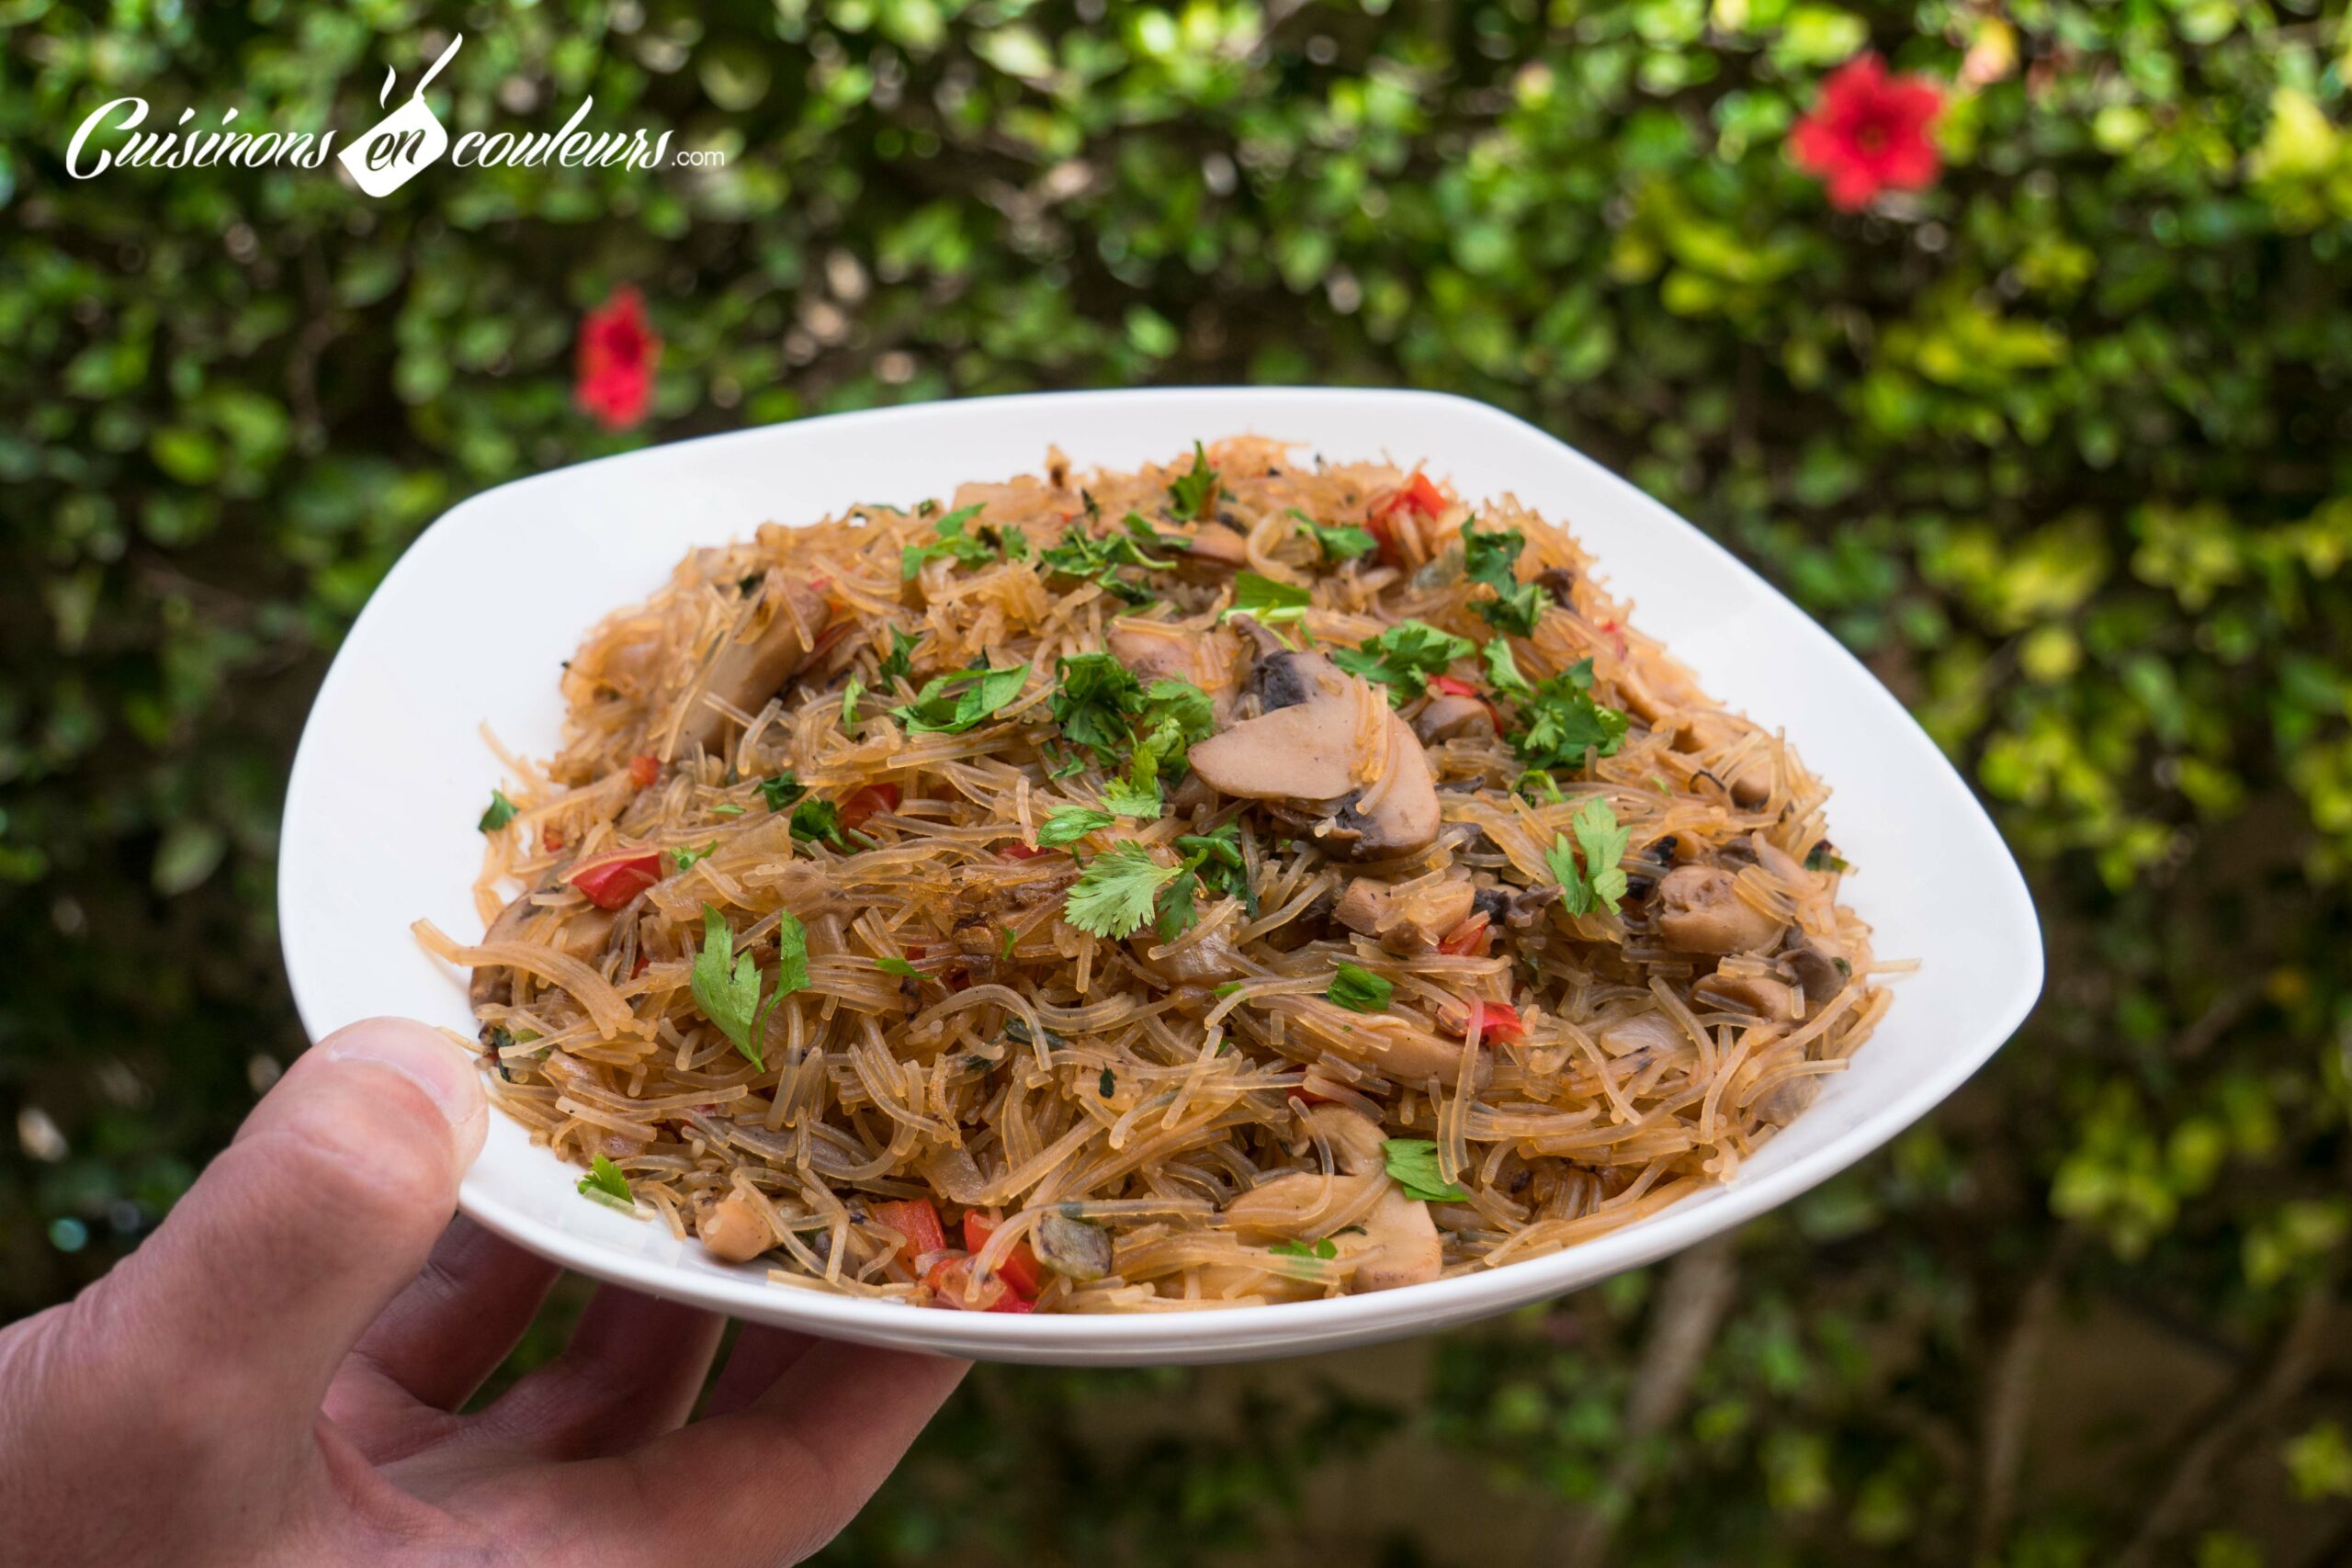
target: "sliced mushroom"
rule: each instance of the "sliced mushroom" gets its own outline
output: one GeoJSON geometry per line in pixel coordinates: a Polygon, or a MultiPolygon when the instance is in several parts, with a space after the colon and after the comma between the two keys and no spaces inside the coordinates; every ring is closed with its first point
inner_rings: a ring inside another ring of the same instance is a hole
{"type": "Polygon", "coordinates": [[[1285,804],[1287,814],[1309,824],[1312,834],[1357,860],[1414,853],[1434,841],[1441,818],[1434,779],[1419,740],[1370,686],[1313,653],[1285,653],[1262,657],[1251,679],[1262,710],[1191,749],[1191,766],[1204,781],[1226,795],[1285,804]]]}
{"type": "Polygon", "coordinates": [[[1189,540],[1189,547],[1174,552],[1177,574],[1197,581],[1230,574],[1248,564],[1247,543],[1243,534],[1221,523],[1205,523],[1191,533],[1162,534],[1164,539],[1189,540]]]}
{"type": "Polygon", "coordinates": [[[1795,1021],[1801,1015],[1796,994],[1788,985],[1763,976],[1729,976],[1719,972],[1703,977],[1693,986],[1690,998],[1695,1005],[1719,1010],[1745,1013],[1773,1022],[1795,1021]]]}
{"type": "Polygon", "coordinates": [[[1190,682],[1223,703],[1229,702],[1237,647],[1228,635],[1149,621],[1130,621],[1118,624],[1105,637],[1105,649],[1145,683],[1166,678],[1190,682]]]}
{"type": "Polygon", "coordinates": [[[1769,946],[1783,928],[1780,920],[1737,897],[1734,877],[1718,867],[1697,864],[1679,866],[1661,879],[1657,888],[1657,931],[1669,947],[1684,952],[1723,954],[1758,951],[1769,946]]]}
{"type": "Polygon", "coordinates": [[[1559,900],[1563,893],[1555,884],[1539,888],[1521,889],[1500,886],[1478,888],[1474,895],[1474,910],[1487,916],[1490,922],[1521,930],[1532,925],[1550,905],[1559,900]]]}
{"type": "MultiPolygon", "coordinates": [[[[1743,739],[1745,732],[1739,722],[1720,714],[1702,714],[1690,717],[1674,741],[1674,750],[1688,754],[1701,754],[1727,747],[1743,739]]],[[[1770,797],[1773,783],[1772,761],[1770,751],[1755,755],[1734,770],[1722,782],[1737,804],[1752,807],[1760,805],[1770,797]]]]}
{"type": "Polygon", "coordinates": [[[1781,952],[1803,990],[1808,1007],[1819,1007],[1841,992],[1850,977],[1851,964],[1838,943],[1831,940],[1798,931],[1781,952]]]}
{"type": "Polygon", "coordinates": [[[1455,875],[1439,879],[1422,878],[1402,886],[1363,875],[1351,880],[1333,908],[1333,917],[1347,929],[1376,939],[1385,950],[1405,957],[1430,951],[1472,913],[1477,894],[1466,876],[1455,875]]]}
{"type": "MultiPolygon", "coordinates": [[[[508,904],[489,927],[482,941],[486,943],[532,940],[535,917],[544,916],[552,948],[584,962],[602,953],[611,937],[616,913],[590,907],[560,916],[533,902],[536,894],[552,890],[560,882],[552,878],[539,888],[519,895],[508,904]]],[[[477,1013],[488,1007],[511,1005],[513,971],[500,965],[474,969],[469,987],[469,1003],[477,1013]]]]}
{"type": "Polygon", "coordinates": [[[772,568],[761,583],[754,606],[740,628],[722,642],[687,698],[691,705],[681,731],[681,741],[715,753],[731,718],[708,699],[716,698],[746,714],[756,714],[802,666],[829,616],[826,600],[820,592],[772,568]]]}
{"type": "Polygon", "coordinates": [[[1408,1198],[1397,1184],[1392,1182],[1363,1224],[1363,1233],[1335,1236],[1341,1259],[1355,1262],[1348,1285],[1351,1293],[1366,1293],[1435,1280],[1442,1270],[1443,1244],[1427,1203],[1408,1198]]]}
{"type": "Polygon", "coordinates": [[[1665,1013],[1652,1010],[1636,1012],[1601,1023],[1591,1032],[1601,1049],[1612,1058],[1623,1058],[1644,1053],[1673,1052],[1689,1043],[1683,1029],[1665,1013]]]}
{"type": "Polygon", "coordinates": [[[1111,1270],[1114,1250],[1110,1235],[1102,1225],[1054,1212],[1042,1217],[1032,1235],[1032,1245],[1036,1257],[1045,1267],[1075,1280],[1087,1283],[1103,1279],[1111,1270]]]}
{"type": "Polygon", "coordinates": [[[1786,1078],[1754,1101],[1751,1108],[1759,1120],[1772,1126],[1785,1127],[1810,1107],[1821,1091],[1823,1081],[1819,1075],[1807,1074],[1786,1078]]]}
{"type": "Polygon", "coordinates": [[[1350,1175],[1385,1174],[1385,1145],[1386,1140],[1384,1129],[1366,1115],[1342,1105],[1324,1104],[1308,1109],[1305,1119],[1313,1133],[1319,1134],[1331,1149],[1333,1159],[1340,1172],[1350,1175]]]}
{"type": "Polygon", "coordinates": [[[1435,1280],[1442,1267],[1442,1243],[1426,1203],[1411,1199],[1385,1173],[1381,1129],[1359,1112],[1327,1105],[1309,1113],[1310,1122],[1324,1134],[1342,1173],[1326,1178],[1321,1172],[1295,1171],[1274,1176],[1235,1200],[1226,1213],[1235,1229],[1290,1238],[1328,1235],[1342,1261],[1352,1263],[1348,1288],[1356,1294],[1435,1280]]]}
{"type": "Polygon", "coordinates": [[[750,1261],[775,1245],[767,1217],[740,1193],[731,1193],[705,1210],[697,1223],[698,1235],[705,1247],[721,1260],[737,1263],[750,1261]]]}
{"type": "Polygon", "coordinates": [[[1243,975],[1247,968],[1237,947],[1222,930],[1175,952],[1153,960],[1146,954],[1160,942],[1156,934],[1148,930],[1130,940],[1130,945],[1140,966],[1169,987],[1180,1010],[1194,1016],[1206,1012],[1217,1000],[1213,987],[1243,975]]]}
{"type": "Polygon", "coordinates": [[[1436,744],[1445,740],[1493,731],[1493,716],[1487,705],[1476,698],[1456,694],[1441,694],[1429,701],[1411,722],[1415,734],[1426,744],[1436,744]]]}

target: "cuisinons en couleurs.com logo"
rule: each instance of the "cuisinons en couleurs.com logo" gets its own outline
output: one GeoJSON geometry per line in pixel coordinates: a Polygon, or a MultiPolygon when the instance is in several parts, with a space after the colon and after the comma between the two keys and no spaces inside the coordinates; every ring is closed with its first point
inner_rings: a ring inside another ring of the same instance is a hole
{"type": "MultiPolygon", "coordinates": [[[[368,196],[380,197],[396,189],[443,156],[451,140],[424,96],[425,88],[456,55],[463,41],[462,33],[455,38],[419,79],[412,96],[355,141],[340,156],[340,161],[354,182],[368,196]]],[[[379,101],[380,108],[389,102],[398,73],[389,66],[379,101]]]]}

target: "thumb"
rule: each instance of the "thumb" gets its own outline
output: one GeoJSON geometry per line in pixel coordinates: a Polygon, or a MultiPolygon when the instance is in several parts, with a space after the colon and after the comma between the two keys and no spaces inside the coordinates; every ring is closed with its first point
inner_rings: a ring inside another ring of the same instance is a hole
{"type": "Polygon", "coordinates": [[[277,1422],[315,1413],[340,1359],[392,1296],[417,1274],[452,1214],[458,1180],[486,1135],[486,1102],[472,1060],[446,1035],[412,1021],[378,1018],[330,1034],[295,1063],[150,1239],[79,1304],[98,1315],[118,1371],[147,1388],[198,1399],[219,1416],[277,1422]]]}

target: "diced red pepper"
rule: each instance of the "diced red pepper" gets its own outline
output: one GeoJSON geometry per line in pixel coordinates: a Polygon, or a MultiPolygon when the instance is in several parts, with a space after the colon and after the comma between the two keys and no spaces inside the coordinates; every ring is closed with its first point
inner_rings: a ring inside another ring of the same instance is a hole
{"type": "MultiPolygon", "coordinates": [[[[1043,1286],[1042,1266],[1026,1239],[1016,1244],[997,1269],[999,1276],[1018,1294],[1034,1301],[1043,1286]]],[[[966,1248],[978,1255],[1002,1222],[999,1216],[977,1210],[967,1211],[962,1221],[966,1248]]]]}
{"type": "Polygon", "coordinates": [[[1442,938],[1439,944],[1439,951],[1446,955],[1484,957],[1488,955],[1491,934],[1491,923],[1487,914],[1473,914],[1442,938]]]}
{"type": "Polygon", "coordinates": [[[596,906],[608,910],[619,908],[662,879],[660,851],[644,851],[603,858],[574,871],[567,880],[596,906]]]}
{"type": "Polygon", "coordinates": [[[841,804],[841,820],[845,828],[853,829],[861,828],[866,820],[879,812],[895,811],[901,802],[901,791],[896,784],[885,783],[864,787],[854,793],[841,804]]]}
{"type": "MultiPolygon", "coordinates": [[[[1516,1039],[1524,1035],[1524,1025],[1514,1007],[1509,1004],[1480,1000],[1471,1004],[1468,1021],[1476,1025],[1482,1040],[1516,1039]]],[[[1465,1025],[1465,1038],[1469,1028],[1465,1025]]]]}
{"type": "Polygon", "coordinates": [[[1392,500],[1392,507],[1406,507],[1420,513],[1426,519],[1434,520],[1442,516],[1451,504],[1440,488],[1418,467],[1404,486],[1392,500]]]}
{"type": "Polygon", "coordinates": [[[1008,1292],[986,1310],[994,1313],[1021,1314],[1032,1314],[1036,1310],[1035,1302],[1012,1292],[1008,1292]]]}
{"type": "Polygon", "coordinates": [[[661,765],[657,758],[650,754],[641,754],[632,757],[628,766],[629,776],[636,786],[640,789],[650,787],[658,778],[661,765]]]}
{"type": "Polygon", "coordinates": [[[1057,851],[1016,841],[1001,847],[997,852],[1000,857],[1018,861],[1025,861],[1054,854],[1057,851]]]}
{"type": "Polygon", "coordinates": [[[565,841],[559,829],[550,826],[542,828],[540,833],[540,844],[543,852],[551,852],[563,849],[565,841]]]}
{"type": "Polygon", "coordinates": [[[1378,544],[1377,555],[1384,563],[1395,566],[1407,564],[1396,546],[1396,513],[1412,510],[1431,521],[1442,515],[1451,504],[1443,492],[1418,468],[1402,486],[1375,502],[1366,513],[1365,527],[1378,544]]]}
{"type": "Polygon", "coordinates": [[[870,1205],[868,1213],[879,1223],[901,1234],[907,1240],[907,1251],[903,1256],[908,1258],[943,1250],[946,1246],[945,1233],[934,1204],[927,1199],[882,1201],[870,1205]]]}

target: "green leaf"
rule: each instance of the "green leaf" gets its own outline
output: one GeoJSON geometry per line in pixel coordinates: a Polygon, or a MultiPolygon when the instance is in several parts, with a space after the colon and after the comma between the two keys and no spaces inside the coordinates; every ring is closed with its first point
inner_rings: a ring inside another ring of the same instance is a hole
{"type": "Polygon", "coordinates": [[[891,646],[889,653],[879,662],[878,677],[887,686],[910,677],[912,653],[922,640],[919,637],[908,634],[894,626],[888,629],[891,646]]]}
{"type": "Polygon", "coordinates": [[[1619,827],[1612,809],[1604,798],[1594,795],[1570,820],[1577,845],[1572,847],[1566,835],[1556,835],[1553,845],[1546,852],[1546,863],[1562,888],[1562,906],[1572,915],[1586,915],[1603,908],[1615,913],[1626,891],[1627,880],[1621,863],[1630,841],[1630,830],[1619,827]]]}
{"type": "Polygon", "coordinates": [[[1390,704],[1396,706],[1425,693],[1428,676],[1444,672],[1454,660],[1471,656],[1477,649],[1469,639],[1450,634],[1420,621],[1408,619],[1395,626],[1353,649],[1334,649],[1329,656],[1333,663],[1346,671],[1388,685],[1390,704]]]}
{"type": "Polygon", "coordinates": [[[1311,1245],[1300,1240],[1287,1240],[1271,1244],[1267,1250],[1276,1255],[1311,1258],[1329,1261],[1337,1258],[1338,1248],[1335,1239],[1328,1236],[1317,1240],[1311,1245]]]}
{"type": "Polygon", "coordinates": [[[1510,740],[1528,766],[1538,769],[1583,767],[1589,752],[1604,757],[1615,753],[1628,730],[1628,719],[1623,712],[1599,705],[1589,694],[1593,680],[1591,660],[1586,659],[1561,674],[1541,682],[1520,704],[1523,728],[1511,733],[1510,740]]]}
{"type": "Polygon", "coordinates": [[[801,798],[807,792],[790,771],[759,781],[758,789],[771,812],[781,810],[801,798]]]}
{"type": "Polygon", "coordinates": [[[1477,614],[1498,630],[1521,636],[1532,635],[1546,596],[1537,585],[1517,581],[1515,567],[1524,547],[1524,536],[1517,531],[1479,532],[1473,525],[1465,525],[1462,536],[1465,555],[1465,576],[1494,590],[1498,598],[1473,605],[1477,614]]]}
{"type": "Polygon", "coordinates": [[[883,973],[901,977],[922,979],[922,973],[910,962],[899,955],[884,955],[874,960],[874,966],[883,973]]]}
{"type": "Polygon", "coordinates": [[[1303,618],[1313,601],[1308,589],[1275,581],[1246,570],[1236,574],[1233,604],[1225,614],[1249,614],[1262,624],[1303,618]]]}
{"type": "Polygon", "coordinates": [[[583,1196],[598,1197],[633,1211],[635,1202],[630,1186],[625,1175],[608,1156],[599,1153],[593,1156],[589,1172],[576,1181],[575,1190],[583,1196]]]}
{"type": "Polygon", "coordinates": [[[1213,512],[1219,483],[1216,471],[1207,463],[1202,443],[1195,441],[1193,467],[1170,485],[1168,492],[1173,512],[1180,518],[1199,520],[1208,518],[1213,512]]]}
{"type": "Polygon", "coordinates": [[[494,788],[489,807],[478,821],[478,829],[486,834],[503,829],[518,813],[519,807],[499,789],[494,788]]]}
{"type": "Polygon", "coordinates": [[[1351,525],[1328,526],[1315,523],[1304,511],[1295,507],[1287,509],[1286,514],[1295,520],[1318,546],[1327,562],[1334,565],[1369,554],[1377,547],[1377,539],[1365,529],[1351,525]]]}
{"type": "Polygon", "coordinates": [[[1069,806],[1052,811],[1036,830],[1036,840],[1041,847],[1051,848],[1064,847],[1091,832],[1111,826],[1116,819],[1112,812],[1069,806]]]}
{"type": "Polygon", "coordinates": [[[1160,816],[1162,801],[1160,788],[1155,777],[1139,773],[1134,775],[1112,779],[1106,784],[1102,795],[1103,807],[1117,817],[1146,821],[1155,820],[1160,816]]]}
{"type": "Polygon", "coordinates": [[[1508,697],[1522,701],[1532,696],[1534,690],[1519,670],[1508,638],[1497,635],[1486,643],[1483,654],[1491,682],[1498,692],[1508,697]]]}
{"type": "Polygon", "coordinates": [[[841,724],[844,729],[854,729],[857,723],[859,700],[865,690],[864,681],[853,673],[845,683],[841,706],[841,724]]]}
{"type": "Polygon", "coordinates": [[[1340,1006],[1360,1013],[1374,1013],[1387,1010],[1393,998],[1394,987],[1392,982],[1353,964],[1342,962],[1337,967],[1334,979],[1326,993],[1326,998],[1340,1006]]]}
{"type": "Polygon", "coordinates": [[[1133,718],[1145,710],[1146,694],[1135,675],[1108,653],[1090,653],[1062,658],[1057,664],[1057,686],[1048,700],[1049,710],[1066,739],[1105,758],[1130,743],[1133,718]]]}
{"type": "Polygon", "coordinates": [[[1144,845],[1125,841],[1095,857],[1070,888],[1065,901],[1065,917],[1072,926],[1099,937],[1124,940],[1153,918],[1158,892],[1179,875],[1181,867],[1158,863],[1144,845]]]}
{"type": "Polygon", "coordinates": [[[1408,1198],[1424,1201],[1456,1201],[1467,1200],[1468,1193],[1444,1179],[1439,1166],[1436,1143],[1428,1139],[1391,1139],[1384,1141],[1384,1156],[1388,1176],[1396,1180],[1408,1198]]]}
{"type": "Polygon", "coordinates": [[[709,904],[703,904],[704,937],[690,970],[690,990],[699,1009],[757,1069],[765,1070],[754,1029],[762,1015],[759,1007],[761,986],[756,962],[751,953],[734,953],[732,931],[722,914],[709,904]]]}
{"type": "Polygon", "coordinates": [[[841,820],[840,807],[834,802],[814,797],[803,801],[796,807],[789,827],[790,836],[798,840],[827,842],[845,852],[849,847],[841,820]]]}
{"type": "Polygon", "coordinates": [[[985,509],[980,503],[956,509],[937,521],[933,526],[936,543],[902,547],[901,580],[912,581],[932,559],[950,558],[964,565],[984,564],[999,554],[996,548],[984,539],[967,535],[967,525],[985,509]]]}
{"type": "Polygon", "coordinates": [[[699,850],[685,846],[677,847],[671,852],[675,871],[682,874],[715,852],[718,846],[717,840],[713,840],[699,850]]]}
{"type": "Polygon", "coordinates": [[[1031,671],[1029,663],[1003,669],[974,668],[928,681],[914,702],[890,710],[910,732],[961,734],[974,728],[1019,696],[1031,671]]]}
{"type": "Polygon", "coordinates": [[[775,979],[775,990],[768,1004],[771,1008],[784,998],[807,988],[810,983],[805,924],[788,910],[780,911],[776,935],[779,961],[775,979]]]}

